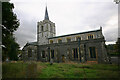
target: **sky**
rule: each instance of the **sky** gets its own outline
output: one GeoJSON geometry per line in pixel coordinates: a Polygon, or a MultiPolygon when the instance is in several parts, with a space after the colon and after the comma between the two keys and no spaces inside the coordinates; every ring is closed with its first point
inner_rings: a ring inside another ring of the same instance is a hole
{"type": "Polygon", "coordinates": [[[12,0],[9,2],[14,3],[14,10],[13,10],[17,17],[20,21],[20,25],[18,29],[14,34],[15,34],[16,40],[20,45],[20,47],[22,47],[28,42],[32,42],[37,41],[37,22],[41,21],[44,19],[45,13],[45,9],[46,5],[47,5],[49,17],[50,21],[54,22],[56,27],[56,36],[64,35],[69,34],[83,32],[100,29],[100,26],[102,26],[102,30],[104,37],[105,35],[106,44],[111,44],[116,42],[118,35],[118,6],[119,5],[115,4],[114,0],[12,0]]]}

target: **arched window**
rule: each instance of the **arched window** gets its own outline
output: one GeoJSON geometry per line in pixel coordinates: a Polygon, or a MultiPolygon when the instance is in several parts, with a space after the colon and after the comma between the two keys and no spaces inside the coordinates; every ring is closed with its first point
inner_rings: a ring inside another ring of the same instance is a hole
{"type": "Polygon", "coordinates": [[[51,25],[50,30],[52,33],[52,27],[51,25]]]}
{"type": "Polygon", "coordinates": [[[54,50],[51,50],[51,57],[53,60],[54,56],[54,50]]]}
{"type": "Polygon", "coordinates": [[[96,50],[95,49],[97,48],[93,47],[89,47],[90,57],[91,58],[96,58],[96,50]]]}
{"type": "Polygon", "coordinates": [[[28,57],[32,57],[32,49],[30,47],[28,50],[28,57]]]}
{"type": "Polygon", "coordinates": [[[78,52],[77,48],[73,48],[73,54],[74,52],[73,56],[74,54],[74,59],[78,59],[78,52]]]}
{"type": "Polygon", "coordinates": [[[42,58],[45,58],[45,51],[43,49],[42,54],[42,58]]]}

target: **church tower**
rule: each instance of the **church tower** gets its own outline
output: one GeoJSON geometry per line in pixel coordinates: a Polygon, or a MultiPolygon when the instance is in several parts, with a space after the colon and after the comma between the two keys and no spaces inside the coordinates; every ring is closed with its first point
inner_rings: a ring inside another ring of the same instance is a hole
{"type": "Polygon", "coordinates": [[[53,37],[57,36],[56,35],[55,27],[55,23],[51,22],[49,19],[48,11],[47,10],[47,5],[46,8],[45,13],[44,20],[37,23],[37,40],[39,45],[44,45],[49,43],[48,40],[48,38],[53,37]]]}

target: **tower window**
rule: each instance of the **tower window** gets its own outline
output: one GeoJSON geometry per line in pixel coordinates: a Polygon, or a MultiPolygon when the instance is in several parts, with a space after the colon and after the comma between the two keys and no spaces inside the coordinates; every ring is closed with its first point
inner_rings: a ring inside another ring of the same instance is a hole
{"type": "Polygon", "coordinates": [[[52,27],[51,25],[50,30],[52,33],[52,27]]]}
{"type": "Polygon", "coordinates": [[[43,26],[41,26],[41,31],[44,31],[43,26]]]}
{"type": "Polygon", "coordinates": [[[48,24],[47,26],[47,32],[48,30],[48,24]]]}
{"type": "Polygon", "coordinates": [[[42,36],[43,38],[43,34],[42,32],[42,36]]]}

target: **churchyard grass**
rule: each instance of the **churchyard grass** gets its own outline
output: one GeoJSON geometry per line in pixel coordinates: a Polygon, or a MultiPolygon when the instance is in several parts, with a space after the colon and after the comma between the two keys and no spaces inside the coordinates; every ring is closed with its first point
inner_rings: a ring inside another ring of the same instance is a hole
{"type": "Polygon", "coordinates": [[[2,68],[3,66],[2,71],[3,71],[2,74],[3,78],[28,78],[26,77],[31,78],[118,78],[119,76],[120,71],[118,71],[118,65],[112,64],[88,64],[72,63],[53,63],[53,65],[49,65],[51,64],[47,62],[36,62],[30,63],[26,62],[26,63],[21,62],[17,62],[15,63],[3,63],[2,68]]]}

